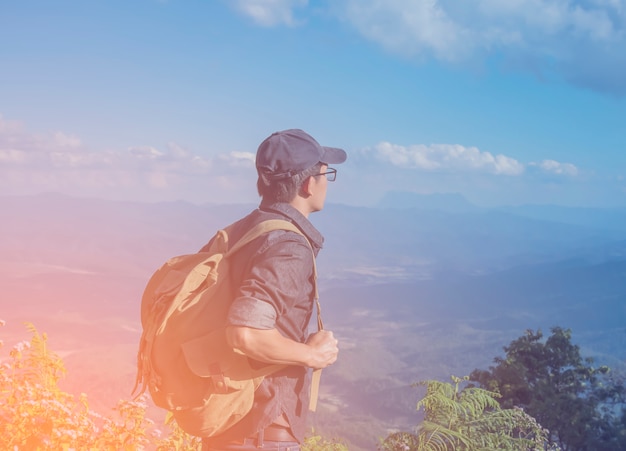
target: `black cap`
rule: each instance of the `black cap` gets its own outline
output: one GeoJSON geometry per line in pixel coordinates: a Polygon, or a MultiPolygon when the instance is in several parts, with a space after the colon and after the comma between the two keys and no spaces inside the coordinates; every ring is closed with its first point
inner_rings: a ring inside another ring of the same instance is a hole
{"type": "Polygon", "coordinates": [[[290,129],[273,133],[260,144],[256,156],[256,163],[257,171],[272,179],[276,180],[290,177],[321,162],[325,164],[336,164],[343,163],[348,156],[343,149],[322,146],[310,135],[299,129],[290,129]]]}

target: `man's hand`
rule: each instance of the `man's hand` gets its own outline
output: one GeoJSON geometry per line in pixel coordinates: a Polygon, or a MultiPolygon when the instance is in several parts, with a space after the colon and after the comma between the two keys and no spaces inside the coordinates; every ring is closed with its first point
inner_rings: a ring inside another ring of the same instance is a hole
{"type": "Polygon", "coordinates": [[[306,343],[310,348],[311,352],[308,366],[314,369],[322,369],[334,363],[337,359],[339,350],[337,346],[338,342],[331,331],[321,330],[309,336],[309,337],[306,343]]]}
{"type": "Polygon", "coordinates": [[[323,330],[310,335],[306,343],[297,342],[281,335],[276,329],[260,330],[242,326],[229,326],[226,330],[227,341],[232,348],[239,352],[261,362],[276,364],[299,365],[319,369],[329,366],[337,360],[338,352],[337,341],[331,331],[323,330]]]}

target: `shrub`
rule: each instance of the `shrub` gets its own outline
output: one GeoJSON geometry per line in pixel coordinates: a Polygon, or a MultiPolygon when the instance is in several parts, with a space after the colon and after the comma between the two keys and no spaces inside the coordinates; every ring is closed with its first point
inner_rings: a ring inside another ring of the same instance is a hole
{"type": "MultiPolygon", "coordinates": [[[[26,326],[32,336],[31,340],[18,343],[9,350],[8,359],[0,358],[0,444],[1,450],[100,451],[131,451],[145,450],[168,451],[199,451],[201,447],[200,439],[187,434],[178,427],[171,416],[167,417],[162,431],[156,427],[153,421],[146,417],[147,400],[144,396],[134,400],[120,400],[114,410],[115,416],[104,416],[89,409],[87,394],[82,394],[77,398],[59,389],[58,383],[66,371],[62,361],[55,353],[48,351],[46,334],[41,334],[28,322],[26,326]]],[[[336,440],[329,441],[319,436],[307,437],[302,451],[347,451],[346,447],[336,440]]],[[[0,349],[4,345],[0,339],[0,349]]],[[[0,326],[5,324],[0,319],[0,326]]]]}
{"type": "Polygon", "coordinates": [[[423,408],[425,413],[424,421],[416,428],[416,433],[400,432],[392,434],[385,439],[378,448],[383,451],[444,451],[448,450],[465,451],[494,450],[527,451],[543,451],[547,441],[548,431],[542,428],[535,420],[520,409],[502,409],[496,399],[499,394],[475,387],[464,386],[468,378],[460,378],[452,376],[452,384],[433,380],[421,382],[416,385],[424,385],[428,388],[425,397],[418,402],[417,409],[423,408]]]}

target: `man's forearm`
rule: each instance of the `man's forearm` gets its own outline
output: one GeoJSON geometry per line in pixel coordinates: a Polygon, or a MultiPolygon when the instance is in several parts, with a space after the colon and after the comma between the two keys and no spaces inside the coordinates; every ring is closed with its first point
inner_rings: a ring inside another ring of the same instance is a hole
{"type": "Polygon", "coordinates": [[[265,363],[295,365],[317,368],[324,368],[335,361],[338,353],[337,342],[329,331],[322,331],[312,335],[310,340],[306,343],[300,343],[285,337],[276,329],[263,330],[239,326],[231,326],[226,329],[226,334],[229,345],[251,358],[265,363]]]}
{"type": "Polygon", "coordinates": [[[281,334],[276,329],[264,330],[245,327],[236,327],[232,326],[227,328],[227,339],[230,345],[236,350],[251,358],[265,363],[309,366],[309,361],[306,356],[311,352],[306,345],[287,338],[281,334]]]}

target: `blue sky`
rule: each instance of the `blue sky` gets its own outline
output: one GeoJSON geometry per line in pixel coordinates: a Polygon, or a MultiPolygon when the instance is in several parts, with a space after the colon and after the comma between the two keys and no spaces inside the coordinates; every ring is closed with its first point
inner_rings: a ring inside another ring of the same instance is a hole
{"type": "Polygon", "coordinates": [[[303,128],[325,145],[343,147],[350,154],[329,194],[329,201],[372,206],[390,189],[423,193],[460,193],[476,204],[488,206],[533,203],[594,206],[626,206],[626,0],[478,0],[474,2],[421,0],[252,0],[18,1],[0,0],[0,193],[27,194],[54,191],[80,196],[152,201],[183,199],[194,202],[256,202],[253,156],[259,143],[274,130],[303,128]]]}

